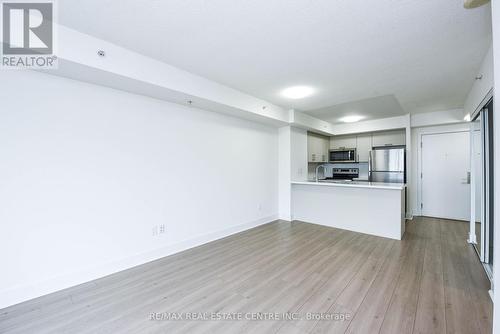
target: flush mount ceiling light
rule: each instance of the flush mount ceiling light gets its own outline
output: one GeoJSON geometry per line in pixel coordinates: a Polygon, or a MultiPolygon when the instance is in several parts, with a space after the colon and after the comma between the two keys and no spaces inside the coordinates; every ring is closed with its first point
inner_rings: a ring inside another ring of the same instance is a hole
{"type": "Polygon", "coordinates": [[[489,0],[465,0],[464,2],[464,6],[466,9],[470,9],[479,7],[486,4],[487,3],[491,1],[489,0]]]}
{"type": "Polygon", "coordinates": [[[306,86],[295,86],[284,89],[281,93],[281,95],[288,98],[293,99],[299,99],[307,97],[313,94],[314,93],[314,89],[310,87],[306,86]]]}
{"type": "Polygon", "coordinates": [[[347,116],[340,119],[340,121],[346,123],[350,123],[357,122],[363,119],[365,117],[361,116],[357,116],[353,115],[354,116],[347,116]]]}

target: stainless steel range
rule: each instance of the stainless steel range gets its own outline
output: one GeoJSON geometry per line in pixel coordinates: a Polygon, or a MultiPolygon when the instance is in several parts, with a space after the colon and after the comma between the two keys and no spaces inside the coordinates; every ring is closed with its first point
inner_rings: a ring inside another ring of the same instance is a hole
{"type": "Polygon", "coordinates": [[[357,168],[333,168],[332,171],[332,177],[327,179],[338,180],[352,180],[359,177],[359,169],[357,168]]]}

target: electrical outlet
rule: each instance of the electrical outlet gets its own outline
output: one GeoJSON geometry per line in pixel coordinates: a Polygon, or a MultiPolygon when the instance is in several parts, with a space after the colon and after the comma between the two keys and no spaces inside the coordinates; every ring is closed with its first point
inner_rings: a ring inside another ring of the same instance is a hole
{"type": "Polygon", "coordinates": [[[165,225],[166,224],[162,224],[160,225],[159,226],[159,234],[164,234],[166,230],[165,225]]]}

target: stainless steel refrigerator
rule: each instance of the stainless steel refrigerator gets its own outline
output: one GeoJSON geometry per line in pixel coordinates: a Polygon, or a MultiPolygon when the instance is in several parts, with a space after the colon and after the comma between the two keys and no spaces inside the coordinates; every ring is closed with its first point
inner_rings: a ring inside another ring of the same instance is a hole
{"type": "Polygon", "coordinates": [[[369,181],[374,182],[401,183],[406,183],[406,153],[405,155],[406,150],[404,146],[397,146],[393,147],[385,147],[373,148],[373,150],[369,152],[369,162],[368,166],[369,172],[369,181]]]}

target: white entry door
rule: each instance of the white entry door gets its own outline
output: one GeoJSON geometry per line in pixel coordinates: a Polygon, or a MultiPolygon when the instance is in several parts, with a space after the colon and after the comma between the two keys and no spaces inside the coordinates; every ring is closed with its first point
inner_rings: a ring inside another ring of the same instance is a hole
{"type": "Polygon", "coordinates": [[[469,132],[454,132],[450,133],[430,134],[422,135],[421,195],[421,205],[422,215],[426,216],[462,220],[470,220],[470,152],[469,148],[470,144],[470,136],[469,132]]]}

